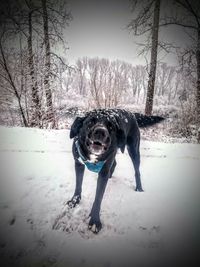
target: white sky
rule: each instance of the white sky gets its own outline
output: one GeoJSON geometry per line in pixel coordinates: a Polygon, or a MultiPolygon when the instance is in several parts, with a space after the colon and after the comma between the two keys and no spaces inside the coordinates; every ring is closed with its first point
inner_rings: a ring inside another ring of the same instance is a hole
{"type": "MultiPolygon", "coordinates": [[[[130,11],[129,0],[118,0],[114,1],[110,0],[105,1],[105,0],[98,1],[94,0],[69,0],[73,17],[73,20],[67,28],[65,34],[69,47],[67,54],[67,58],[70,64],[74,64],[77,58],[85,56],[90,57],[104,57],[113,60],[117,59],[132,63],[133,65],[146,63],[144,56],[138,56],[138,52],[139,50],[136,42],[142,41],[138,39],[126,29],[126,25],[130,22],[132,15],[130,11]]],[[[181,44],[186,37],[181,28],[172,31],[172,27],[159,35],[167,36],[169,41],[173,40],[181,44]]],[[[165,61],[170,64],[177,64],[176,55],[172,54],[168,54],[166,57],[160,56],[160,60],[165,61]]]]}

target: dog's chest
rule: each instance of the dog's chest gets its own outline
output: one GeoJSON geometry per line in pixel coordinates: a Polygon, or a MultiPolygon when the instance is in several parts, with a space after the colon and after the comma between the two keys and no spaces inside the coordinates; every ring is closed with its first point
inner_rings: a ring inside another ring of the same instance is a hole
{"type": "Polygon", "coordinates": [[[90,158],[89,162],[92,163],[97,163],[98,161],[98,156],[94,154],[90,154],[89,157],[90,158]]]}

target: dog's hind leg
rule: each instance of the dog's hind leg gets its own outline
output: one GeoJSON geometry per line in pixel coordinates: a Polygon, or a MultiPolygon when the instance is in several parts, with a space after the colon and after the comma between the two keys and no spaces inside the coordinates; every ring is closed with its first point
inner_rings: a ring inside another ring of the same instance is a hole
{"type": "Polygon", "coordinates": [[[83,177],[85,168],[85,165],[81,164],[78,160],[75,160],[75,164],[76,180],[76,185],[74,194],[72,198],[72,199],[67,202],[68,206],[72,208],[76,206],[80,202],[81,198],[82,188],[83,177]]]}
{"type": "Polygon", "coordinates": [[[137,144],[134,144],[129,138],[129,142],[127,144],[127,149],[131,159],[132,160],[135,171],[136,188],[135,191],[139,191],[141,192],[143,191],[141,182],[140,173],[139,166],[140,168],[140,157],[139,144],[139,140],[137,144]]]}

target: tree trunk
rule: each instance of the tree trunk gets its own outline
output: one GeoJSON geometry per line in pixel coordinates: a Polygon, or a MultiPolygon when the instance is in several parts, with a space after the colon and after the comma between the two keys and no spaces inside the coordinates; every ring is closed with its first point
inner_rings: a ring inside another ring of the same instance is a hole
{"type": "Polygon", "coordinates": [[[101,107],[100,100],[99,91],[97,87],[96,80],[96,74],[95,72],[94,81],[93,79],[94,92],[96,104],[99,109],[101,107]]]}
{"type": "Polygon", "coordinates": [[[42,1],[43,21],[44,38],[45,54],[45,66],[44,85],[46,97],[46,102],[47,110],[46,114],[47,126],[49,128],[55,128],[56,126],[55,116],[53,107],[52,94],[50,86],[50,79],[51,75],[50,70],[51,66],[50,55],[50,43],[49,36],[48,19],[48,15],[47,11],[46,0],[40,0],[42,1]]]}
{"type": "Polygon", "coordinates": [[[29,126],[27,120],[21,103],[21,99],[20,94],[19,94],[16,86],[15,85],[12,77],[7,64],[5,55],[3,49],[1,42],[0,44],[0,49],[3,61],[3,66],[8,77],[8,80],[11,86],[11,87],[13,90],[18,102],[20,113],[21,114],[23,123],[25,127],[28,127],[29,126]]]}
{"type": "Polygon", "coordinates": [[[158,38],[159,23],[160,7],[160,0],[155,0],[154,15],[153,21],[152,36],[152,42],[151,55],[150,70],[148,83],[147,92],[146,104],[145,109],[145,113],[146,115],[150,115],[152,114],[153,104],[154,92],[155,82],[156,72],[157,58],[158,38]]]}
{"type": "Polygon", "coordinates": [[[196,96],[197,112],[197,119],[198,133],[197,140],[199,144],[200,142],[200,27],[198,30],[198,39],[196,55],[197,67],[197,84],[196,88],[197,88],[196,96]]]}
{"type": "MultiPolygon", "coordinates": [[[[24,100],[25,106],[24,110],[25,108],[24,114],[26,115],[26,119],[28,126],[29,124],[29,115],[27,101],[27,91],[26,80],[26,76],[24,72],[23,55],[22,46],[22,42],[21,33],[20,36],[19,44],[20,50],[20,66],[21,72],[20,70],[21,78],[20,84],[21,82],[20,88],[21,86],[19,95],[22,95],[24,91],[24,100]]],[[[12,112],[11,113],[12,115],[12,112]]],[[[14,124],[13,125],[14,127],[14,124]]]]}
{"type": "Polygon", "coordinates": [[[36,126],[41,127],[41,105],[39,97],[37,79],[36,81],[35,72],[33,58],[32,39],[32,15],[33,11],[30,11],[29,14],[29,21],[28,19],[29,27],[29,35],[27,40],[28,44],[28,56],[29,74],[31,79],[32,95],[31,115],[31,119],[30,126],[34,127],[36,126]]]}

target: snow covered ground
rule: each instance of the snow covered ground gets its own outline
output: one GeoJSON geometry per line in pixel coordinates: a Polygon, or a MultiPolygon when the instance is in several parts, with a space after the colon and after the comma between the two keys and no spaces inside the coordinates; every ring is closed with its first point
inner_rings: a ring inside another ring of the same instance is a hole
{"type": "Polygon", "coordinates": [[[101,215],[103,229],[97,236],[87,229],[88,215],[94,199],[97,178],[95,173],[86,171],[84,178],[82,201],[75,209],[69,210],[65,203],[73,194],[75,183],[74,164],[71,152],[71,142],[68,130],[58,130],[53,131],[33,129],[0,127],[0,256],[3,267],[10,266],[44,266],[61,266],[65,267],[78,266],[88,267],[165,266],[200,266],[197,262],[199,257],[200,243],[200,146],[193,144],[164,143],[145,141],[141,141],[141,170],[144,193],[134,192],[135,181],[132,165],[127,153],[117,155],[118,164],[113,177],[109,181],[102,204],[101,215]]]}

